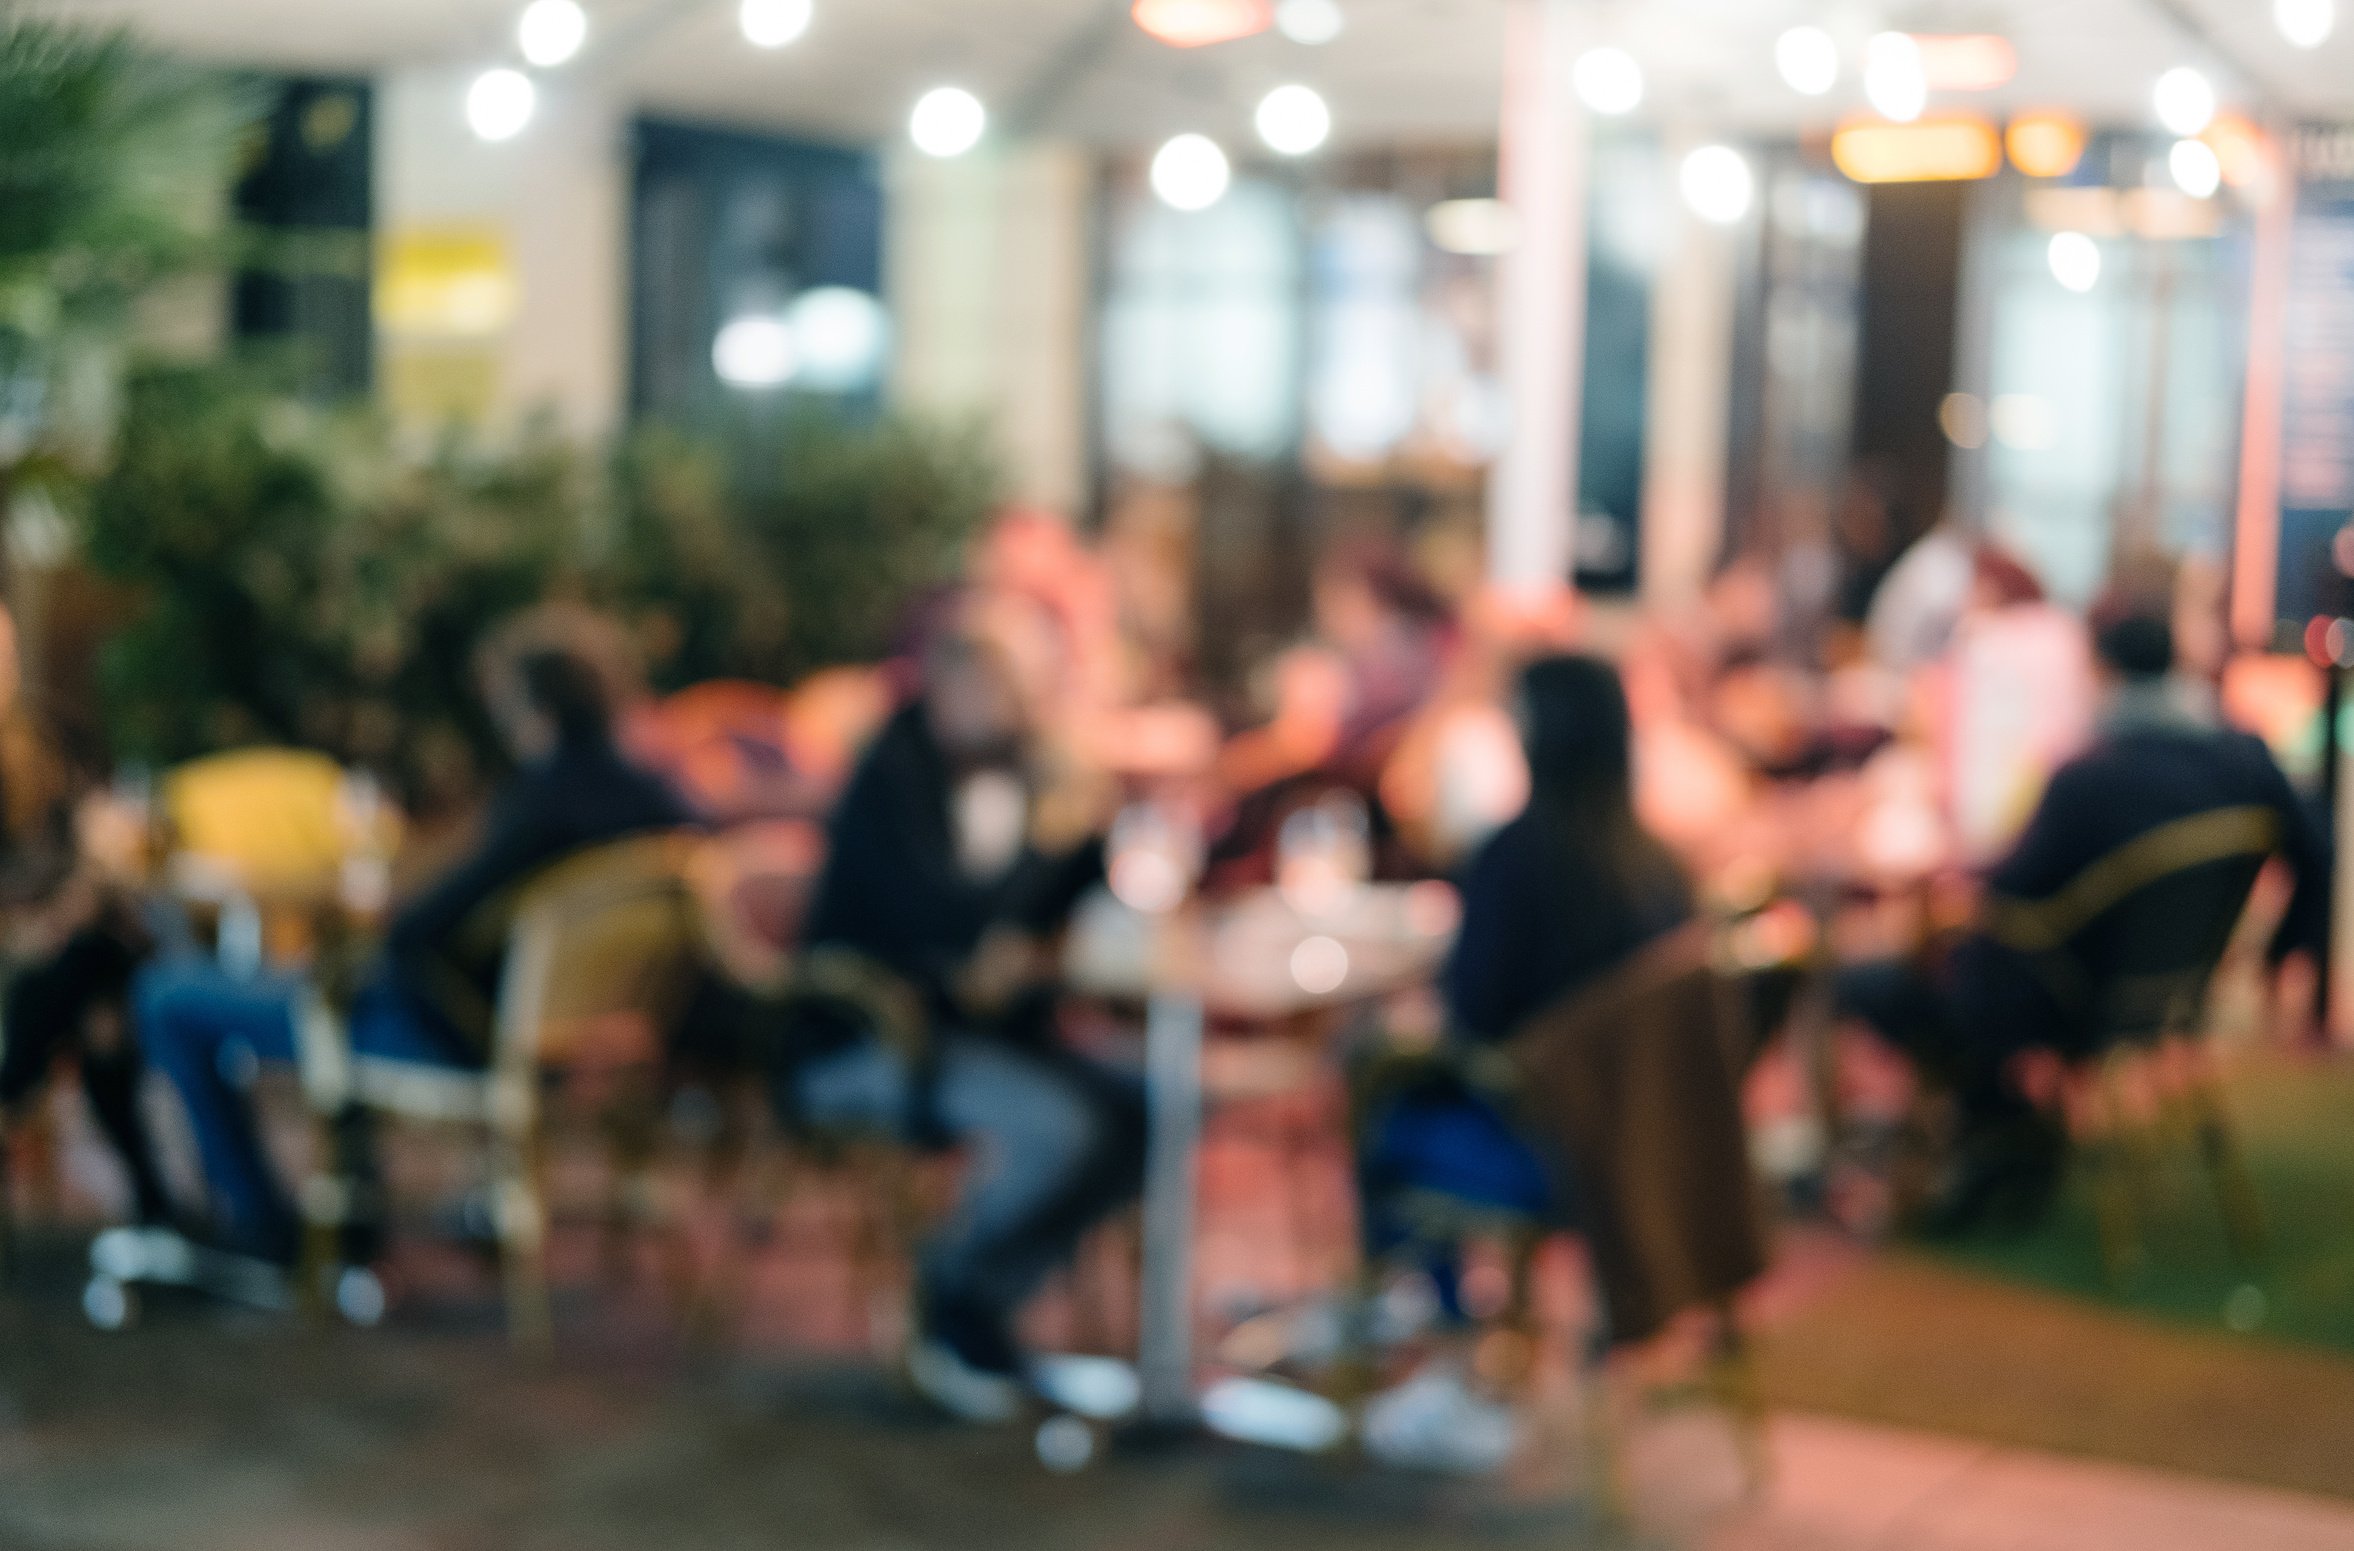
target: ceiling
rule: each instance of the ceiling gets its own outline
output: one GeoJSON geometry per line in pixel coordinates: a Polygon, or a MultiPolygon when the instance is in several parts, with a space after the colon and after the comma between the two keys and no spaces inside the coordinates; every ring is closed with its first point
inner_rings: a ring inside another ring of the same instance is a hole
{"type": "MultiPolygon", "coordinates": [[[[1508,0],[1343,0],[1350,24],[1338,42],[1310,49],[1273,35],[1186,53],[1159,45],[1125,21],[1126,0],[818,0],[818,23],[796,47],[770,54],[745,45],[735,30],[733,0],[581,0],[593,18],[592,50],[568,68],[601,76],[629,101],[655,111],[788,129],[856,142],[895,136],[915,95],[950,81],[979,92],[1001,121],[1110,145],[1144,145],[1186,128],[1241,141],[1256,97],[1283,80],[1306,80],[1330,99],[1343,145],[1480,140],[1493,135],[1508,0]]],[[[1786,26],[1813,21],[1854,42],[1887,25],[1926,31],[2001,31],[2019,46],[2021,74],[2005,91],[1954,103],[2065,106],[2118,126],[2146,121],[2151,82],[2182,62],[2208,67],[2232,103],[2307,118],[2354,118],[2354,13],[2324,49],[2300,54],[2274,33],[2265,0],[1591,0],[1592,26],[1642,59],[1651,80],[1645,115],[1714,130],[1781,133],[1829,122],[1861,105],[1853,73],[1829,99],[1801,99],[1772,70],[1772,42],[1786,26]]],[[[166,46],[225,62],[357,73],[401,65],[512,62],[511,25],[524,0],[33,0],[49,13],[128,25],[166,46]]]]}

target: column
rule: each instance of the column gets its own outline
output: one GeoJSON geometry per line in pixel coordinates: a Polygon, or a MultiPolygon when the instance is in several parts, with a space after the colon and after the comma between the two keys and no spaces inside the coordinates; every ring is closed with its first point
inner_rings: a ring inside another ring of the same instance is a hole
{"type": "Polygon", "coordinates": [[[1082,151],[1060,144],[985,146],[962,158],[940,161],[910,150],[895,153],[887,167],[886,284],[895,325],[894,396],[906,408],[943,416],[985,416],[996,430],[1017,502],[1075,516],[1086,500],[1092,163],[1082,151]]]}
{"type": "Polygon", "coordinates": [[[437,66],[392,72],[378,79],[376,308],[380,397],[398,422],[422,429],[460,420],[501,432],[545,413],[566,433],[585,439],[609,434],[623,420],[627,349],[627,150],[625,112],[585,77],[541,76],[535,119],[511,142],[484,144],[467,127],[464,99],[475,69],[437,66]]]}
{"type": "Polygon", "coordinates": [[[1537,594],[1567,585],[1574,545],[1585,338],[1588,129],[1570,79],[1584,29],[1582,0],[1509,0],[1499,164],[1499,194],[1517,217],[1517,243],[1500,265],[1498,302],[1503,375],[1510,408],[1510,437],[1491,477],[1488,518],[1490,580],[1510,593],[1537,594]]]}
{"type": "MultiPolygon", "coordinates": [[[[1725,532],[1731,396],[1740,247],[1750,228],[1716,226],[1693,214],[1682,199],[1673,199],[1674,239],[1653,292],[1640,571],[1643,599],[1654,608],[1676,608],[1699,600],[1714,572],[1725,532]]],[[[1671,135],[1666,164],[1672,171],[1701,139],[1671,135]]]]}

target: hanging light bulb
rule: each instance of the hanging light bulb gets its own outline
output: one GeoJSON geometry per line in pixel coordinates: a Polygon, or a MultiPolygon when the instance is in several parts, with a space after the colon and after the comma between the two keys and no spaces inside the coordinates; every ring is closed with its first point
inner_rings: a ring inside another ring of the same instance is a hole
{"type": "Polygon", "coordinates": [[[496,143],[513,139],[528,126],[537,109],[537,91],[530,78],[518,70],[499,68],[483,72],[470,84],[465,103],[467,123],[480,140],[496,143]]]}
{"type": "Polygon", "coordinates": [[[742,0],[738,15],[739,29],[748,42],[763,49],[781,49],[798,41],[809,31],[814,19],[814,0],[742,0]]]}
{"type": "Polygon", "coordinates": [[[522,13],[517,24],[517,45],[525,60],[535,68],[554,69],[576,57],[586,43],[588,28],[588,17],[576,0],[533,0],[522,13]]]}
{"type": "Polygon", "coordinates": [[[2218,107],[2215,89],[2206,76],[2194,68],[2185,66],[2168,70],[2155,84],[2152,101],[2157,120],[2168,130],[2180,138],[2200,135],[2214,120],[2218,107]]]}
{"type": "Polygon", "coordinates": [[[1690,209],[1704,220],[1717,225],[1736,225],[1747,216],[1755,196],[1755,178],[1749,163],[1740,152],[1726,145],[1706,145],[1691,152],[1683,161],[1679,179],[1681,190],[1690,209]]]}
{"type": "Polygon", "coordinates": [[[941,87],[926,93],[917,103],[910,117],[909,136],[919,150],[935,158],[948,159],[963,155],[979,143],[987,128],[987,111],[975,95],[957,87],[941,87]]]}
{"type": "Polygon", "coordinates": [[[2087,295],[2098,286],[2103,267],[2102,255],[2098,244],[2084,232],[2064,231],[2055,235],[2048,244],[2047,263],[2056,281],[2070,292],[2087,295]]]}
{"type": "Polygon", "coordinates": [[[2337,21],[2335,0],[2275,0],[2274,13],[2276,24],[2283,37],[2293,46],[2305,50],[2317,49],[2333,35],[2337,21]]]}
{"type": "Polygon", "coordinates": [[[1310,46],[1321,46],[1336,41],[1345,30],[1346,18],[1337,0],[1280,0],[1275,13],[1275,25],[1284,37],[1295,43],[1310,46]]]}
{"type": "Polygon", "coordinates": [[[1798,26],[1783,33],[1776,44],[1776,64],[1782,79],[1793,90],[1805,96],[1816,97],[1826,95],[1837,86],[1841,69],[1838,45],[1830,33],[1816,26],[1798,26]]]}
{"type": "Polygon", "coordinates": [[[2168,161],[2170,176],[2181,191],[2197,199],[2210,199],[2217,193],[2222,183],[2222,164],[2217,152],[2203,140],[2187,138],[2176,142],[2170,151],[2168,161]]]}
{"type": "Polygon", "coordinates": [[[1188,133],[1174,137],[1162,146],[1151,164],[1150,179],[1156,194],[1169,206],[1185,213],[1209,209],[1223,198],[1231,182],[1231,166],[1222,148],[1204,135],[1188,133]]]}
{"type": "Polygon", "coordinates": [[[1645,77],[1639,62],[1624,49],[1606,46],[1589,50],[1574,63],[1571,84],[1582,102],[1593,112],[1606,116],[1622,116],[1635,110],[1644,99],[1645,77]]]}
{"type": "Polygon", "coordinates": [[[1927,107],[1928,91],[1926,75],[1919,45],[1910,35],[1892,32],[1877,35],[1868,43],[1864,77],[1865,93],[1874,108],[1890,121],[1908,123],[1919,119],[1927,107]]]}
{"type": "Polygon", "coordinates": [[[1270,149],[1287,156],[1305,156],[1321,148],[1329,140],[1333,119],[1324,98],[1310,87],[1294,84],[1276,87],[1259,103],[1254,123],[1261,139],[1270,149]]]}

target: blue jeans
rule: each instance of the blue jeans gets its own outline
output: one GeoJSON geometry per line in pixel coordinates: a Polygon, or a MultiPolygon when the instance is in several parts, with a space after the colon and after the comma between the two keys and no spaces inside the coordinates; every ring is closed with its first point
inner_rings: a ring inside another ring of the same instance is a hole
{"type": "Polygon", "coordinates": [[[1466,1088],[1447,1087],[1405,1094],[1373,1115],[1361,1141],[1359,1165],[1367,1253],[1378,1261],[1410,1250],[1419,1254],[1435,1286],[1444,1313],[1452,1322],[1463,1320],[1458,1246],[1434,1241],[1418,1224],[1414,1200],[1435,1197],[1478,1213],[1542,1223],[1566,1222],[1573,1213],[1559,1170],[1496,1107],[1466,1088]]]}
{"type": "Polygon", "coordinates": [[[924,1250],[921,1277],[928,1307],[952,1306],[1003,1326],[1093,1226],[1141,1192],[1147,1131],[1140,1083],[1060,1051],[1039,1051],[976,1038],[949,1035],[941,1044],[927,1107],[915,1091],[917,1075],[901,1055],[873,1039],[810,1063],[798,1076],[799,1107],[803,1119],[826,1129],[866,1129],[903,1138],[920,1107],[974,1156],[949,1219],[924,1250]]]}
{"type": "MultiPolygon", "coordinates": [[[[170,1078],[187,1111],[218,1226],[230,1246],[268,1258],[290,1260],[299,1245],[300,1221],[291,1196],[261,1144],[248,1086],[261,1063],[291,1064],[297,1057],[297,1020],[307,984],[298,978],[268,972],[240,977],[209,957],[177,955],[148,964],[134,982],[132,1008],[147,1059],[170,1078]]],[[[348,1028],[354,1054],[444,1066],[457,1065],[450,1050],[391,983],[379,980],[361,995],[348,1028]]]]}

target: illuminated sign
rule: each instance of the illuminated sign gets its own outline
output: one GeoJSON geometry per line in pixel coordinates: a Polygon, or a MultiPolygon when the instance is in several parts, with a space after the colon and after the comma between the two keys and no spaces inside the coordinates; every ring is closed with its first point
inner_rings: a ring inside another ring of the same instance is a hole
{"type": "Polygon", "coordinates": [[[1134,0],[1132,18],[1143,31],[1174,47],[1193,48],[1231,41],[1265,32],[1274,25],[1270,0],[1134,0]]]}
{"type": "Polygon", "coordinates": [[[2002,167],[2003,143],[1991,123],[1975,117],[1948,117],[1903,124],[1862,121],[1843,126],[1832,138],[1834,164],[1851,180],[1866,184],[1980,180],[1994,176],[2002,167]]]}

